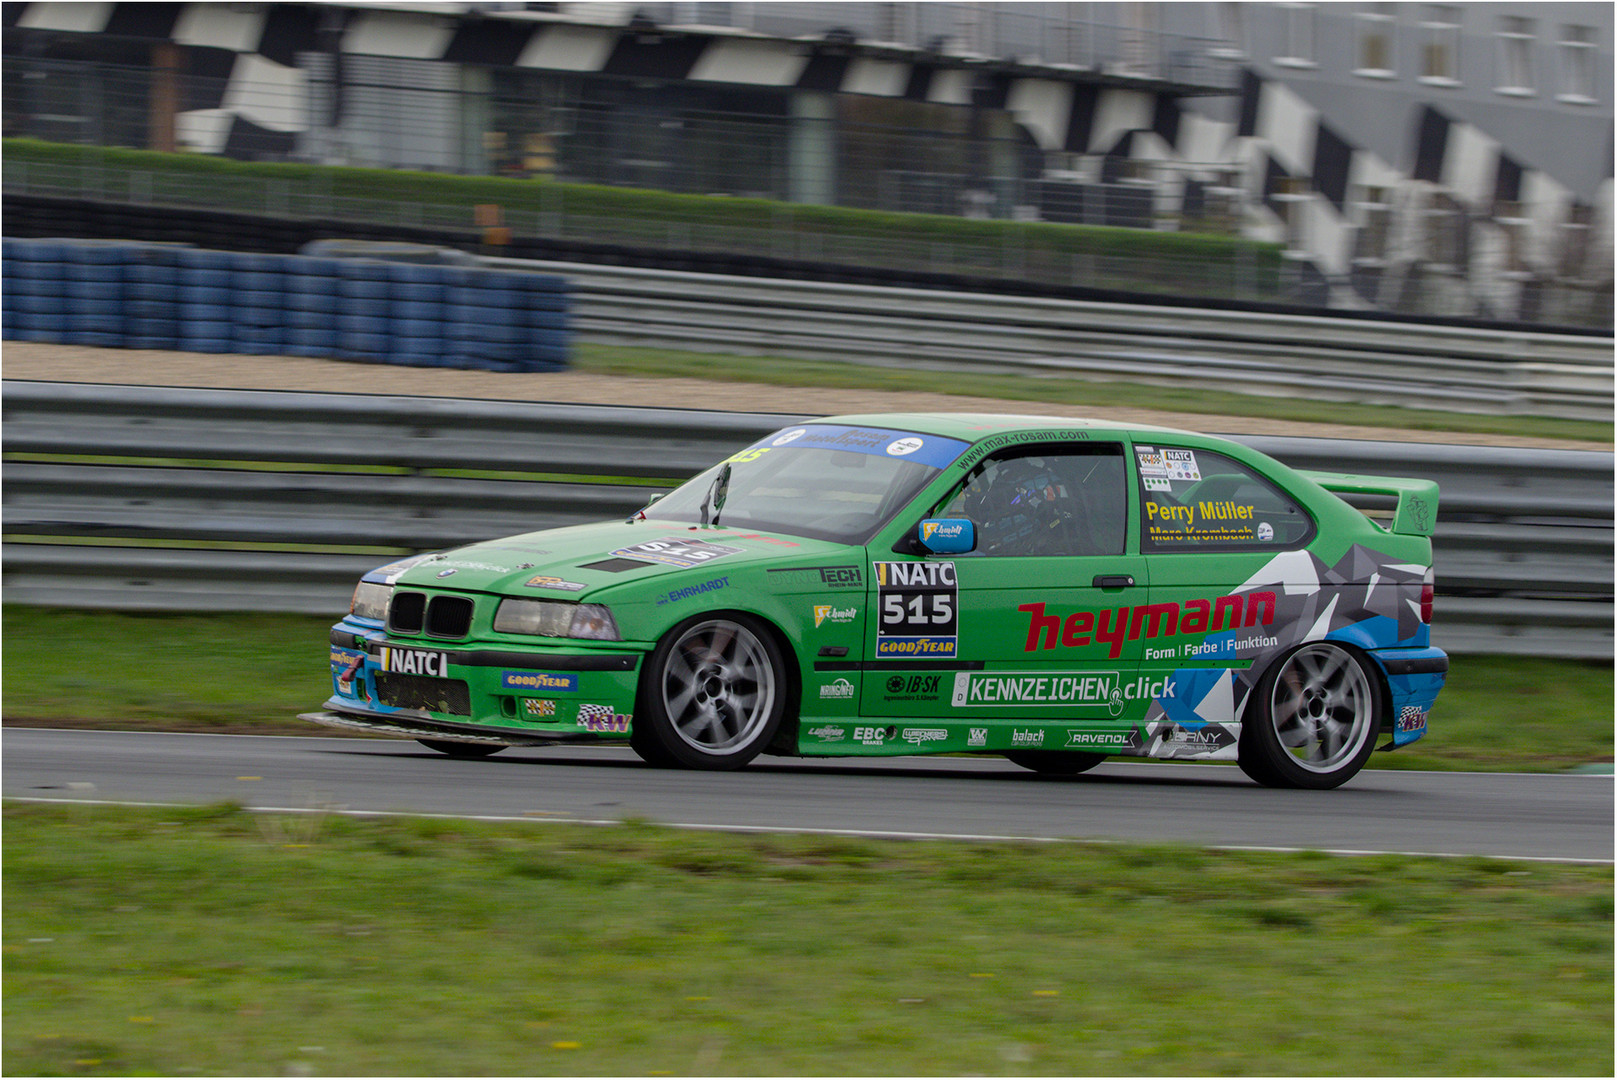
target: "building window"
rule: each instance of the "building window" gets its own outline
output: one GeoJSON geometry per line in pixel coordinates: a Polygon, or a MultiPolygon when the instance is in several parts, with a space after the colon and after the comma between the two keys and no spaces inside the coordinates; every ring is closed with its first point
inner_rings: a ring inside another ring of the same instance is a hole
{"type": "Polygon", "coordinates": [[[1532,55],[1535,43],[1535,25],[1533,20],[1516,16],[1500,16],[1497,34],[1500,59],[1500,71],[1496,89],[1501,93],[1526,96],[1534,93],[1532,55]]]}
{"type": "Polygon", "coordinates": [[[1459,86],[1459,51],[1461,39],[1461,8],[1451,5],[1427,5],[1425,18],[1422,23],[1421,82],[1433,85],[1459,86]]]}
{"type": "Polygon", "coordinates": [[[1211,36],[1217,41],[1210,54],[1215,57],[1225,59],[1244,59],[1248,51],[1243,3],[1233,2],[1220,2],[1208,5],[1212,20],[1211,36]]]}
{"type": "Polygon", "coordinates": [[[1315,57],[1315,25],[1316,9],[1314,4],[1302,3],[1282,3],[1280,8],[1284,21],[1284,40],[1282,54],[1273,61],[1279,66],[1312,68],[1318,66],[1315,57]]]}
{"type": "Polygon", "coordinates": [[[1595,36],[1592,27],[1567,25],[1562,28],[1560,47],[1562,73],[1562,92],[1557,100],[1582,104],[1593,103],[1595,96],[1595,36]]]}
{"type": "Polygon", "coordinates": [[[1388,256],[1391,227],[1391,209],[1387,188],[1378,186],[1360,186],[1358,201],[1360,216],[1359,230],[1355,239],[1354,262],[1367,265],[1382,265],[1388,256]]]}
{"type": "Polygon", "coordinates": [[[1395,76],[1396,62],[1396,20],[1395,5],[1390,3],[1373,3],[1357,13],[1357,63],[1354,74],[1381,79],[1395,76]]]}

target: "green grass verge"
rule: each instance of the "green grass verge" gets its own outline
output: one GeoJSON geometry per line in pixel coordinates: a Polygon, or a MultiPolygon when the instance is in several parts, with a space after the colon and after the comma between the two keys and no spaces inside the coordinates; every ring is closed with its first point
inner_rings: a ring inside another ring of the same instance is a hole
{"type": "Polygon", "coordinates": [[[772,250],[799,237],[831,242],[850,239],[858,250],[925,250],[932,244],[946,245],[964,260],[997,267],[1013,254],[1029,279],[1070,277],[1072,256],[1096,259],[1097,284],[1109,288],[1193,295],[1211,282],[1247,281],[1264,296],[1275,294],[1280,282],[1281,246],[1228,235],[964,218],[950,215],[903,213],[532,179],[466,176],[406,170],[234,161],[224,157],[54,143],[9,137],[0,144],[9,173],[24,165],[49,165],[64,177],[90,180],[89,189],[117,202],[130,197],[134,174],[150,177],[143,189],[163,191],[167,200],[186,199],[206,208],[262,213],[270,190],[282,204],[295,198],[308,201],[314,213],[329,213],[334,200],[346,200],[348,214],[365,207],[371,220],[399,220],[401,206],[464,208],[460,228],[471,230],[473,206],[495,203],[511,215],[536,215],[610,231],[621,240],[665,241],[671,227],[719,227],[732,236],[753,232],[772,250]]]}
{"type": "MultiPolygon", "coordinates": [[[[260,614],[223,616],[92,612],[5,605],[4,721],[13,724],[280,734],[331,734],[295,720],[296,713],[313,710],[331,693],[327,665],[329,618],[260,614]],[[70,658],[93,658],[93,663],[69,662],[70,658]]],[[[1611,714],[1613,671],[1610,665],[1511,657],[1454,656],[1449,680],[1432,715],[1431,735],[1410,747],[1372,757],[1371,767],[1503,771],[1551,770],[1613,761],[1611,714]]]]}
{"type": "Polygon", "coordinates": [[[890,392],[920,391],[1030,403],[1153,409],[1195,415],[1246,417],[1295,422],[1299,431],[1313,422],[1387,429],[1390,438],[1398,429],[1565,439],[1612,444],[1614,428],[1609,422],[1459,413],[1241,394],[1175,386],[1162,386],[1061,377],[951,373],[945,377],[936,371],[783,358],[725,355],[580,343],[573,364],[575,370],[593,374],[661,378],[680,377],[802,387],[863,389],[890,392]]]}
{"type": "Polygon", "coordinates": [[[981,845],[683,833],[630,823],[612,828],[249,814],[229,805],[188,809],[70,808],[9,803],[4,812],[6,1063],[8,1075],[565,1075],[1612,1074],[1612,876],[1610,868],[1386,856],[1350,858],[1088,845],[981,845]]]}

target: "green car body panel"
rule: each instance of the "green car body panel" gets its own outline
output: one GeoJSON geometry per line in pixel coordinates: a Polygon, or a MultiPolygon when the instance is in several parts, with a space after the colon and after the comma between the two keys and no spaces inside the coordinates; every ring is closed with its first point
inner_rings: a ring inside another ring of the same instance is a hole
{"type": "Polygon", "coordinates": [[[365,577],[376,606],[352,613],[332,630],[332,696],[313,720],[419,738],[512,745],[630,740],[647,700],[657,646],[704,616],[731,618],[772,638],[782,660],[777,683],[785,704],[766,750],[799,755],[1056,752],[1245,762],[1242,731],[1257,707],[1320,711],[1306,692],[1283,704],[1295,652],[1322,663],[1328,691],[1343,690],[1340,656],[1352,657],[1345,695],[1368,703],[1387,748],[1422,737],[1447,661],[1430,643],[1431,541],[1438,491],[1430,481],[1299,472],[1235,442],[1172,429],[1050,418],[955,414],[872,414],[819,419],[766,437],[626,520],[529,533],[400,562],[365,577]],[[495,629],[500,603],[552,600],[544,617],[609,616],[610,629],[588,638],[495,629]],[[811,453],[826,492],[803,528],[771,528],[745,519],[746,508],[815,500],[784,479],[811,453]],[[934,553],[920,536],[971,521],[976,550],[934,553]],[[1336,492],[1393,500],[1390,528],[1349,505],[1336,492]],[[894,476],[892,489],[866,491],[867,473],[894,476]]]}

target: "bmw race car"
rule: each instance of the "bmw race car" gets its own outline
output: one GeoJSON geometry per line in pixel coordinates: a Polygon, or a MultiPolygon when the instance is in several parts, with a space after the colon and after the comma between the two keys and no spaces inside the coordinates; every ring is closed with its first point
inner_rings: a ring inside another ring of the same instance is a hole
{"type": "Polygon", "coordinates": [[[1437,485],[1426,480],[1300,472],[1229,440],[1164,428],[1014,415],[881,414],[826,418],[769,434],[623,520],[536,532],[402,560],[365,575],[331,637],[332,697],[307,720],[410,737],[452,756],[479,756],[513,745],[624,741],[649,762],[705,769],[739,768],[758,755],[996,754],[1041,773],[1077,773],[1115,757],[1234,762],[1263,785],[1330,789],[1353,777],[1382,739],[1385,750],[1422,738],[1448,659],[1430,640],[1437,485]],[[1340,494],[1373,495],[1394,508],[1385,524],[1350,506],[1340,494]]]}

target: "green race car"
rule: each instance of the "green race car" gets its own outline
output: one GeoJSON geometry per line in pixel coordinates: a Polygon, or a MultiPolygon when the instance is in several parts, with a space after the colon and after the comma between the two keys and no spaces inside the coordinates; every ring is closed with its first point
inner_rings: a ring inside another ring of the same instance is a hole
{"type": "Polygon", "coordinates": [[[1436,484],[1423,480],[1300,472],[1229,440],[1170,429],[1040,417],[949,414],[880,414],[819,419],[766,436],[624,520],[536,532],[403,560],[366,574],[331,638],[332,697],[307,720],[410,737],[452,756],[479,756],[512,745],[626,741],[647,762],[707,769],[738,768],[762,752],[789,755],[995,754],[1042,773],[1076,773],[1116,756],[1235,762],[1263,785],[1329,789],[1356,774],[1383,735],[1388,749],[1420,738],[1447,670],[1447,655],[1430,645],[1436,484]],[[1383,525],[1336,494],[1374,495],[1392,511],[1383,525]]]}

